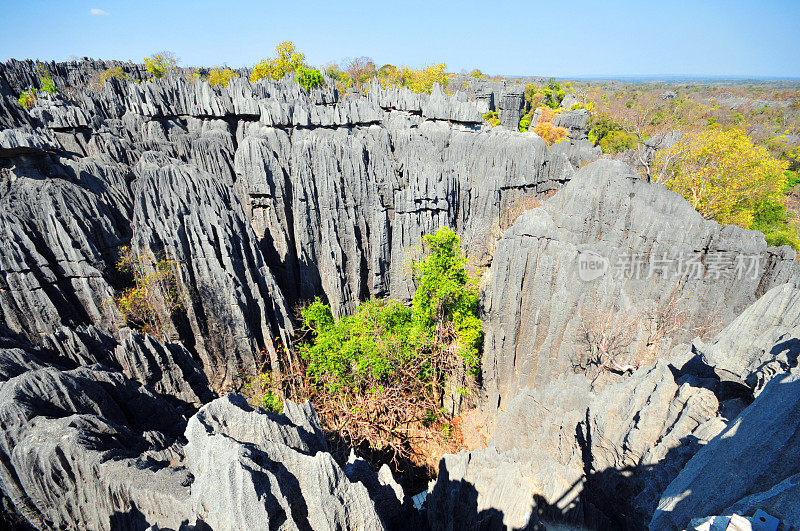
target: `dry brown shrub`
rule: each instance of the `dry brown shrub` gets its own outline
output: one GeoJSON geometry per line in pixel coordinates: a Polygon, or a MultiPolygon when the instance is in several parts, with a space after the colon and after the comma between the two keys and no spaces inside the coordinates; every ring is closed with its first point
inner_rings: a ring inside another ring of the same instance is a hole
{"type": "Polygon", "coordinates": [[[693,315],[688,304],[691,297],[681,292],[679,286],[665,299],[649,306],[643,311],[632,310],[624,313],[602,304],[596,294],[592,303],[583,307],[579,327],[579,338],[586,348],[573,356],[573,369],[591,375],[595,378],[604,371],[624,374],[632,372],[640,367],[650,365],[657,359],[663,340],[689,339],[696,336],[705,337],[713,333],[718,325],[717,314],[713,312],[699,317],[693,315]],[[647,335],[643,348],[636,343],[642,329],[647,335]]]}

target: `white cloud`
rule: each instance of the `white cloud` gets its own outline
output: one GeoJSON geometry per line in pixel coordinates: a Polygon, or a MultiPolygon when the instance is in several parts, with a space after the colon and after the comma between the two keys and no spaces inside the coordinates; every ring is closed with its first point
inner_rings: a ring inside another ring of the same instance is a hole
{"type": "Polygon", "coordinates": [[[101,16],[108,15],[109,13],[101,9],[95,8],[90,9],[90,15],[101,16]]]}

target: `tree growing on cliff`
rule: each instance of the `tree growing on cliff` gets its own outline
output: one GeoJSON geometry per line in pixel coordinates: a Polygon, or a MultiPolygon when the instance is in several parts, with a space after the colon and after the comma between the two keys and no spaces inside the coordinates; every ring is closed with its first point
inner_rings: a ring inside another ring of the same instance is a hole
{"type": "Polygon", "coordinates": [[[299,84],[309,93],[314,88],[322,86],[324,84],[324,80],[319,70],[303,67],[299,67],[296,78],[299,84]]]}
{"type": "Polygon", "coordinates": [[[121,272],[130,275],[133,286],[126,289],[116,298],[116,304],[125,325],[157,337],[166,337],[172,328],[172,315],[183,306],[184,289],[180,279],[178,264],[175,260],[167,257],[155,258],[150,253],[131,247],[122,247],[116,267],[121,272]]]}
{"type": "Polygon", "coordinates": [[[557,109],[566,95],[566,91],[554,78],[550,78],[546,84],[540,86],[536,83],[530,83],[525,86],[524,98],[531,108],[534,109],[542,105],[546,105],[552,109],[557,109]]]}
{"type": "Polygon", "coordinates": [[[376,68],[373,59],[369,57],[362,56],[353,58],[347,61],[345,65],[345,70],[355,84],[356,88],[359,89],[364,82],[368,81],[370,77],[376,75],[376,68]]]}
{"type": "Polygon", "coordinates": [[[479,353],[482,337],[481,322],[478,315],[477,279],[467,271],[458,236],[449,229],[441,228],[434,234],[423,237],[428,256],[412,265],[417,287],[410,307],[397,300],[372,300],[362,303],[354,314],[335,319],[329,306],[318,299],[301,311],[304,328],[311,339],[299,344],[299,351],[308,366],[306,371],[312,387],[312,401],[323,419],[333,431],[339,432],[352,444],[368,443],[372,449],[389,449],[397,456],[409,457],[413,454],[416,440],[437,440],[449,422],[441,408],[446,384],[458,384],[466,392],[479,368],[479,353]],[[467,381],[453,382],[460,369],[467,381]]]}
{"type": "Polygon", "coordinates": [[[250,77],[250,82],[255,82],[262,78],[266,78],[278,80],[282,79],[285,75],[291,72],[297,72],[302,67],[308,67],[305,63],[305,55],[296,48],[293,42],[289,41],[284,41],[277,45],[275,51],[276,53],[275,57],[264,59],[253,67],[250,77]]]}
{"type": "Polygon", "coordinates": [[[155,79],[159,79],[177,70],[179,60],[173,52],[167,51],[162,51],[152,55],[152,57],[145,57],[144,61],[146,69],[155,79]]]}
{"type": "Polygon", "coordinates": [[[213,69],[210,71],[206,80],[211,86],[218,86],[227,87],[232,78],[239,78],[238,74],[229,68],[220,68],[218,69],[213,69]]]}
{"type": "Polygon", "coordinates": [[[377,73],[383,88],[394,85],[407,88],[416,93],[431,93],[434,83],[438,83],[443,89],[449,84],[449,78],[445,70],[447,65],[442,63],[440,64],[433,64],[421,69],[417,70],[406,67],[399,69],[391,65],[384,65],[377,73]]]}

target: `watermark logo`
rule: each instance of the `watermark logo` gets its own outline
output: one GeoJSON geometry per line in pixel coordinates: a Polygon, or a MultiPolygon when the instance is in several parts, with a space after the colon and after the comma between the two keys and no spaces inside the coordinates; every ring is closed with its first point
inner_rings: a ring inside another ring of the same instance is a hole
{"type": "Polygon", "coordinates": [[[608,259],[593,251],[586,250],[578,254],[578,268],[579,276],[582,281],[588,282],[596,279],[602,276],[609,270],[610,266],[608,259]]]}
{"type": "Polygon", "coordinates": [[[579,278],[583,281],[588,282],[599,278],[608,273],[615,279],[648,279],[656,276],[675,277],[685,277],[696,280],[705,279],[717,280],[725,278],[747,279],[754,280],[760,278],[765,264],[762,264],[763,256],[759,254],[749,255],[727,252],[708,253],[703,255],[699,253],[682,253],[673,257],[663,256],[659,257],[630,254],[622,254],[611,260],[594,251],[584,250],[579,253],[577,258],[579,278]]]}

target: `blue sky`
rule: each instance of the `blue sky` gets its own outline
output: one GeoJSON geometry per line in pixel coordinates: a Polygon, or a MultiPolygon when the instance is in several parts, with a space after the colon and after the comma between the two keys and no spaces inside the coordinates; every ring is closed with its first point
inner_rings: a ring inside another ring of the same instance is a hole
{"type": "Polygon", "coordinates": [[[419,66],[434,62],[446,62],[450,71],[478,68],[489,74],[576,76],[636,75],[745,76],[800,77],[800,0],[623,2],[611,0],[580,1],[466,2],[422,2],[414,0],[400,3],[330,1],[182,0],[0,0],[0,61],[11,57],[65,60],[73,56],[140,60],[147,55],[162,48],[175,52],[184,65],[214,65],[247,66],[270,54],[278,42],[291,40],[306,53],[308,62],[319,65],[358,55],[372,56],[378,64],[419,66]]]}

